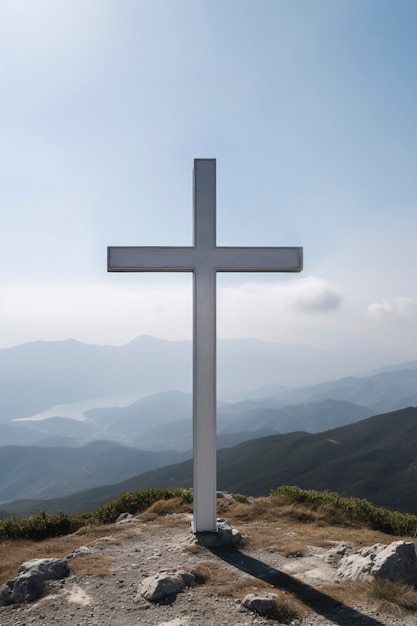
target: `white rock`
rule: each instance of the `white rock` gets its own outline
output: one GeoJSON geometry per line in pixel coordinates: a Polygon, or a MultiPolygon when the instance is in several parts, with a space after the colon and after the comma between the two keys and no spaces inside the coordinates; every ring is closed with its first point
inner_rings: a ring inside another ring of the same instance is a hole
{"type": "Polygon", "coordinates": [[[414,544],[413,542],[396,541],[388,545],[382,544],[376,544],[371,547],[364,548],[352,554],[341,559],[339,567],[337,571],[337,578],[342,579],[361,579],[384,578],[393,581],[400,581],[410,584],[414,584],[417,580],[417,557],[414,544]]]}
{"type": "Polygon", "coordinates": [[[141,585],[140,584],[138,595],[143,597],[152,603],[163,599],[167,597],[176,595],[186,587],[195,583],[195,577],[193,574],[182,571],[169,573],[165,572],[156,574],[145,579],[141,585]]]}
{"type": "Polygon", "coordinates": [[[263,594],[248,594],[241,603],[243,607],[262,616],[272,618],[276,618],[279,616],[279,612],[276,601],[278,597],[276,593],[267,593],[263,594]]]}

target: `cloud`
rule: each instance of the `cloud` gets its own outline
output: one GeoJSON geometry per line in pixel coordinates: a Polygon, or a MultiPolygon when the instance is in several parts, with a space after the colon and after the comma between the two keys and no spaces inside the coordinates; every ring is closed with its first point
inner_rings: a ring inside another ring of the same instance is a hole
{"type": "Polygon", "coordinates": [[[310,277],[301,279],[291,287],[289,295],[292,307],[302,312],[309,313],[325,313],[336,310],[341,306],[342,296],[338,289],[331,285],[326,280],[316,277],[310,277]]]}
{"type": "Polygon", "coordinates": [[[369,304],[367,311],[368,317],[374,320],[380,320],[388,318],[409,318],[417,313],[417,299],[402,297],[397,297],[393,298],[389,298],[369,304]]]}

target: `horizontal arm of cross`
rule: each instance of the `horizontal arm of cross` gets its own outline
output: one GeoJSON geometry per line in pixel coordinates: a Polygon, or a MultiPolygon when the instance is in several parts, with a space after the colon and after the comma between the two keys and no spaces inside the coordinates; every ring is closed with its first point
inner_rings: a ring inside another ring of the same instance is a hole
{"type": "Polygon", "coordinates": [[[192,272],[199,268],[211,269],[218,272],[301,272],[303,265],[303,249],[299,247],[216,247],[202,250],[195,247],[108,247],[108,272],[192,272]]]}

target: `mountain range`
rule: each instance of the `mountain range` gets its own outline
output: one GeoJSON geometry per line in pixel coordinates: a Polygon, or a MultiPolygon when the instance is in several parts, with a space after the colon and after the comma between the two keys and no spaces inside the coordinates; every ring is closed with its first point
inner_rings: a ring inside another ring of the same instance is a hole
{"type": "MultiPolygon", "coordinates": [[[[218,451],[218,485],[220,489],[255,496],[268,495],[271,489],[283,484],[291,484],[308,489],[337,491],[344,496],[353,496],[367,499],[377,505],[417,515],[417,491],[415,487],[417,476],[417,408],[411,407],[406,409],[370,417],[355,423],[318,433],[295,432],[249,440],[231,448],[226,448],[218,451]]],[[[101,486],[64,497],[45,500],[24,500],[1,505],[3,516],[14,514],[26,515],[43,509],[47,511],[85,512],[93,510],[124,491],[159,487],[192,487],[192,460],[187,460],[138,475],[118,484],[101,486]]]]}
{"type": "MultiPolygon", "coordinates": [[[[294,430],[304,430],[312,433],[357,421],[375,414],[417,405],[417,368],[377,373],[359,378],[351,377],[304,387],[288,388],[269,386],[263,390],[267,395],[263,397],[261,389],[255,390],[252,398],[235,402],[219,402],[217,419],[218,447],[229,446],[251,438],[277,433],[285,433],[294,430]]],[[[192,448],[192,397],[190,393],[169,391],[144,397],[126,406],[96,407],[83,412],[78,419],[56,416],[38,420],[0,422],[0,440],[2,445],[24,445],[74,447],[98,440],[112,440],[125,445],[137,447],[144,450],[176,450],[184,452],[192,448]]]]}
{"type": "MultiPolygon", "coordinates": [[[[192,373],[192,345],[190,341],[168,341],[147,336],[141,336],[123,346],[88,345],[72,339],[64,341],[32,342],[0,350],[0,422],[9,422],[16,418],[30,417],[54,406],[77,402],[85,399],[134,396],[136,399],[160,392],[175,390],[191,393],[192,373]]],[[[357,351],[320,350],[298,345],[266,342],[252,339],[219,340],[217,344],[218,397],[224,400],[239,400],[247,397],[246,392],[265,385],[301,386],[343,377],[356,371],[358,375],[365,374],[381,363],[381,356],[357,351]],[[361,371],[356,370],[359,362],[361,371]]],[[[109,406],[98,403],[93,406],[109,406]]]]}
{"type": "MultiPolygon", "coordinates": [[[[91,488],[123,489],[119,481],[132,480],[140,486],[180,485],[190,486],[192,446],[192,397],[183,379],[191,364],[191,342],[168,342],[148,337],[140,337],[126,346],[91,346],[71,340],[60,342],[36,342],[0,351],[0,508],[11,511],[13,507],[38,506],[40,499],[72,498],[70,506],[81,506],[79,493],[91,488]],[[145,394],[132,402],[132,394],[145,394]],[[165,387],[178,384],[176,392],[165,387]],[[29,499],[36,504],[21,504],[29,499]]],[[[324,440],[338,442],[329,447],[340,452],[347,468],[351,458],[365,471],[359,452],[369,459],[377,454],[358,439],[358,455],[331,432],[364,423],[371,430],[386,419],[381,414],[390,415],[401,446],[409,446],[410,438],[402,443],[397,418],[405,408],[417,406],[417,361],[387,366],[369,373],[305,385],[283,384],[280,374],[284,367],[282,354],[287,355],[289,372],[300,366],[300,359],[306,358],[308,365],[317,352],[306,349],[250,340],[220,343],[219,381],[223,370],[225,396],[218,401],[217,422],[217,444],[219,452],[219,478],[225,482],[222,488],[258,495],[284,481],[308,486],[310,476],[317,488],[321,488],[322,464],[327,452],[318,443],[325,433],[330,433],[324,440]],[[269,467],[270,483],[255,462],[249,461],[252,449],[263,460],[276,455],[278,472],[269,467]],[[304,459],[316,459],[318,469],[304,467],[304,459]],[[238,470],[236,477],[231,466],[232,458],[238,470]]],[[[332,459],[332,488],[350,491],[350,486],[336,480],[337,458],[332,459]]],[[[393,493],[387,496],[387,506],[406,506],[400,497],[397,504],[393,493]]],[[[379,441],[379,433],[375,431],[374,440],[379,441]]],[[[378,485],[373,483],[378,498],[378,485]]],[[[385,474],[380,467],[378,477],[385,474]]]]}
{"type": "MultiPolygon", "coordinates": [[[[268,495],[271,489],[283,484],[291,484],[308,489],[337,491],[342,495],[368,499],[377,505],[417,514],[417,408],[412,407],[401,410],[374,416],[355,423],[318,433],[295,432],[247,441],[233,447],[218,451],[218,485],[220,489],[256,496],[268,495]]],[[[159,469],[157,475],[147,472],[126,483],[126,487],[134,483],[136,489],[162,487],[192,487],[192,461],[185,462],[159,469]]]]}

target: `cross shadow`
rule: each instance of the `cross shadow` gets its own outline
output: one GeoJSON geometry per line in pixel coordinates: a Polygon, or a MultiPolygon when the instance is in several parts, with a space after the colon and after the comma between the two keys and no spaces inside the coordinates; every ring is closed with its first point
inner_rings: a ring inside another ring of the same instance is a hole
{"type": "Polygon", "coordinates": [[[235,549],[225,548],[219,548],[210,550],[214,555],[231,565],[251,576],[266,582],[279,589],[294,594],[299,600],[329,621],[340,626],[353,626],[357,624],[369,626],[385,626],[383,623],[346,605],[342,602],[336,600],[308,584],[301,582],[296,578],[266,564],[235,549]]]}

